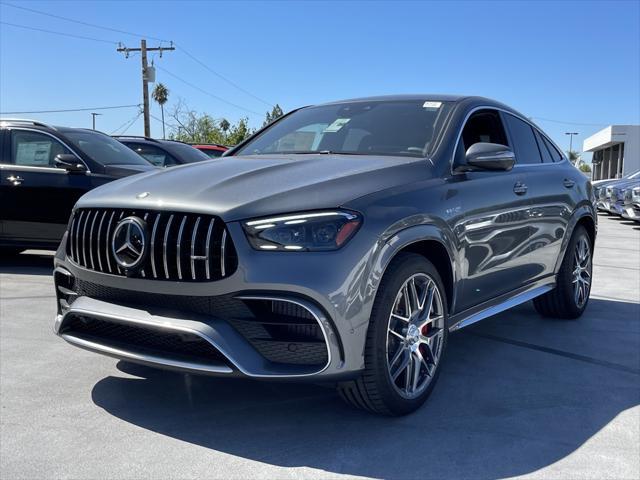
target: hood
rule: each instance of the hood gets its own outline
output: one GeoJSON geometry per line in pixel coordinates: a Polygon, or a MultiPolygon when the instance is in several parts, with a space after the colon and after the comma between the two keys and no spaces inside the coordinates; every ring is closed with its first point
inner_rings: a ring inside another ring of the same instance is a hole
{"type": "Polygon", "coordinates": [[[149,165],[137,164],[114,164],[112,165],[105,165],[105,174],[113,177],[120,178],[144,172],[156,170],[158,168],[150,164],[149,165]]]}
{"type": "Polygon", "coordinates": [[[164,169],[112,182],[89,192],[78,201],[79,207],[144,208],[207,213],[220,216],[226,221],[275,214],[341,206],[349,201],[374,192],[429,178],[431,162],[425,159],[381,156],[322,155],[243,156],[229,157],[164,169]],[[147,193],[146,197],[138,199],[139,194],[147,193]]]}

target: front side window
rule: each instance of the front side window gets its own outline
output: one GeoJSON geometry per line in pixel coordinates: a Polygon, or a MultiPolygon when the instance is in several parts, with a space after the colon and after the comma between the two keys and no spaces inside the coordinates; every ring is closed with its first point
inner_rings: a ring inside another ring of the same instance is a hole
{"type": "Polygon", "coordinates": [[[368,101],[336,104],[305,108],[287,116],[266,129],[235,154],[240,155],[299,154],[312,153],[334,153],[338,154],[424,157],[429,151],[429,146],[439,132],[443,121],[451,107],[451,103],[420,100],[406,100],[390,101],[368,101]]]}
{"type": "Polygon", "coordinates": [[[59,154],[68,154],[72,153],[64,145],[54,138],[48,135],[42,133],[31,131],[11,130],[11,163],[21,166],[48,167],[56,167],[55,162],[55,157],[59,154]]]}
{"type": "Polygon", "coordinates": [[[517,164],[540,164],[542,161],[535,136],[532,128],[529,124],[510,114],[504,114],[505,121],[508,126],[512,139],[515,152],[516,160],[517,164]]]}

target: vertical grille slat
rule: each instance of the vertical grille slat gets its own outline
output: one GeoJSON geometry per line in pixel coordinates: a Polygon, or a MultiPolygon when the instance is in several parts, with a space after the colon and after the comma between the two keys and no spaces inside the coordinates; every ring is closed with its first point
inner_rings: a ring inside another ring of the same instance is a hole
{"type": "Polygon", "coordinates": [[[157,214],[154,224],[152,232],[151,241],[151,249],[150,253],[151,261],[152,272],[154,278],[157,278],[157,275],[155,261],[155,239],[159,221],[162,214],[157,214]]]}
{"type": "Polygon", "coordinates": [[[196,221],[194,225],[191,240],[191,248],[190,252],[191,256],[190,260],[192,280],[196,280],[195,259],[195,250],[197,235],[199,224],[201,220],[201,217],[197,217],[196,221]]]}
{"type": "Polygon", "coordinates": [[[237,269],[237,255],[232,239],[224,223],[218,217],[199,213],[177,212],[162,212],[136,209],[80,208],[74,214],[70,223],[67,249],[66,252],[70,260],[81,267],[101,273],[162,281],[214,281],[226,278],[237,269]],[[147,254],[137,269],[126,269],[119,266],[112,250],[112,236],[119,221],[130,216],[141,218],[147,225],[145,245],[147,254]]]}
{"type": "Polygon", "coordinates": [[[226,243],[227,233],[225,228],[222,233],[221,245],[220,250],[220,259],[221,277],[225,277],[225,273],[226,267],[225,263],[226,259],[225,257],[226,251],[226,243]]]}
{"type": "Polygon", "coordinates": [[[210,221],[206,239],[206,244],[205,263],[206,279],[209,280],[210,278],[210,250],[211,236],[215,220],[213,217],[210,221]]]}
{"type": "Polygon", "coordinates": [[[101,235],[103,223],[105,218],[107,214],[107,212],[105,209],[102,216],[98,227],[97,238],[97,244],[96,251],[98,259],[99,269],[102,273],[104,271],[102,263],[101,242],[101,235]]]}
{"type": "Polygon", "coordinates": [[[109,272],[110,273],[112,273],[112,269],[110,260],[111,256],[110,249],[110,236],[111,228],[114,216],[115,216],[115,211],[111,213],[107,228],[105,240],[105,244],[107,264],[109,272]]]}
{"type": "Polygon", "coordinates": [[[187,220],[187,215],[184,215],[180,225],[177,239],[176,244],[176,262],[178,278],[180,280],[182,280],[181,257],[181,245],[184,228],[185,224],[187,220]]]}
{"type": "Polygon", "coordinates": [[[75,256],[75,260],[79,265],[80,263],[79,247],[80,241],[80,233],[79,235],[80,227],[84,215],[84,211],[82,211],[79,216],[79,218],[77,222],[75,246],[76,250],[75,256]]]}
{"type": "Polygon", "coordinates": [[[99,213],[100,212],[96,211],[93,218],[90,229],[89,238],[89,251],[91,266],[91,268],[95,270],[95,266],[93,254],[93,234],[96,220],[99,213]]]}
{"type": "Polygon", "coordinates": [[[165,231],[163,245],[163,262],[165,277],[167,279],[169,279],[168,262],[168,255],[167,246],[170,229],[174,217],[173,213],[169,219],[165,231]]]}

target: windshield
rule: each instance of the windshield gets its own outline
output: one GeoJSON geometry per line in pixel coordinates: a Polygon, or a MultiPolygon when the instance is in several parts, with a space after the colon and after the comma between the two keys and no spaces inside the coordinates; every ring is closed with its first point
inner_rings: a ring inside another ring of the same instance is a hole
{"type": "Polygon", "coordinates": [[[65,136],[77,147],[99,164],[106,165],[121,165],[125,164],[130,165],[150,165],[147,161],[136,153],[123,144],[109,136],[101,133],[81,130],[65,131],[65,136]]]}
{"type": "Polygon", "coordinates": [[[265,130],[236,153],[236,155],[327,153],[365,155],[409,156],[424,157],[429,150],[430,143],[436,136],[438,130],[451,106],[449,102],[412,100],[408,101],[380,101],[343,103],[304,108],[289,115],[265,130]]]}

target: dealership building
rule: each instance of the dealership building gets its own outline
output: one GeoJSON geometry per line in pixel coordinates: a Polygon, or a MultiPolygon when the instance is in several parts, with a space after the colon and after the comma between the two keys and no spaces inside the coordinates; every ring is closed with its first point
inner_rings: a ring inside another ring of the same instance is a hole
{"type": "Polygon", "coordinates": [[[592,152],[592,179],[597,180],[613,178],[620,178],[636,171],[640,170],[640,125],[611,125],[584,140],[583,147],[583,152],[592,152]]]}

